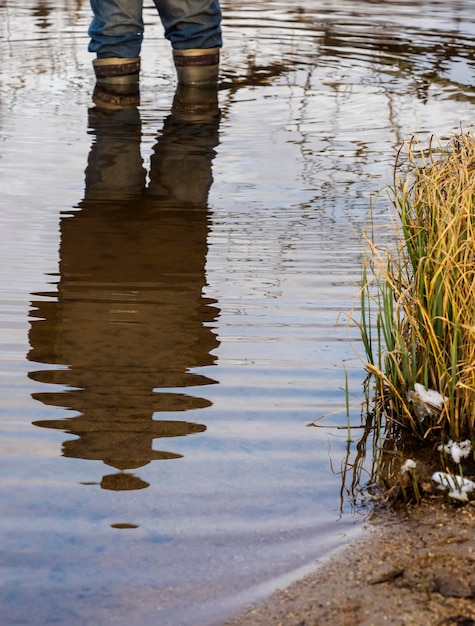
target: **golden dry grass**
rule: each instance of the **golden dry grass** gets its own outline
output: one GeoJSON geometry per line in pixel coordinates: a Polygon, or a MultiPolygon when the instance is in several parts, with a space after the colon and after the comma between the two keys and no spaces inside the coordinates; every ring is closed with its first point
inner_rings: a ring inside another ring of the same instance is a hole
{"type": "Polygon", "coordinates": [[[414,140],[404,145],[396,160],[393,185],[388,189],[395,216],[394,222],[396,241],[394,248],[381,248],[368,236],[369,252],[363,273],[359,319],[352,318],[359,325],[366,353],[366,366],[374,386],[372,399],[377,415],[392,424],[404,424],[427,437],[431,434],[445,435],[457,440],[463,437],[474,438],[475,418],[475,135],[470,131],[456,135],[445,149],[434,139],[426,149],[414,140]],[[439,411],[431,406],[424,416],[410,397],[417,382],[447,398],[439,411]]]}

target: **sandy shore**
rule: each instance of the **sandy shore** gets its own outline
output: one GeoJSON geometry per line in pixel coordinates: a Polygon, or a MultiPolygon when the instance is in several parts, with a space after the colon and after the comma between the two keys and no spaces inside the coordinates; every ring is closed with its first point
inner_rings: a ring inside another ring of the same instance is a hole
{"type": "Polygon", "coordinates": [[[443,502],[437,499],[398,513],[386,513],[371,525],[365,538],[339,552],[313,574],[276,593],[259,605],[251,607],[237,618],[226,622],[226,626],[378,626],[384,625],[439,626],[475,626],[475,505],[471,503],[463,506],[443,502]]]}

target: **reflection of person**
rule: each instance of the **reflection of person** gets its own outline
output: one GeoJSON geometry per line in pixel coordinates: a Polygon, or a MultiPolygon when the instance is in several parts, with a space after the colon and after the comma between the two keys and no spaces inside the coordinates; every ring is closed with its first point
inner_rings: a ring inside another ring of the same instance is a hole
{"type": "Polygon", "coordinates": [[[218,313],[212,301],[203,297],[208,226],[207,196],[211,182],[211,165],[218,139],[218,115],[216,90],[178,88],[172,113],[166,120],[151,160],[150,185],[145,189],[145,172],[140,154],[140,118],[136,106],[121,108],[114,95],[114,106],[108,101],[90,111],[90,124],[95,137],[86,170],[86,191],[79,210],[61,218],[60,275],[54,302],[39,298],[33,302],[29,360],[60,365],[61,368],[31,372],[30,377],[41,382],[66,386],[67,390],[38,392],[33,396],[47,405],[65,407],[79,414],[70,418],[37,421],[35,425],[60,429],[78,437],[64,443],[64,456],[101,460],[121,471],[102,479],[104,489],[133,489],[148,485],[125,470],[137,468],[157,459],[173,459],[181,455],[153,450],[153,440],[202,432],[206,426],[190,421],[165,419],[167,414],[209,407],[209,400],[185,393],[186,388],[213,383],[209,377],[192,370],[215,363],[211,351],[219,345],[210,325],[218,313]]]}
{"type": "MultiPolygon", "coordinates": [[[[173,56],[179,83],[190,85],[215,84],[218,78],[219,50],[222,45],[221,24],[221,12],[219,0],[154,0],[165,31],[165,36],[171,43],[173,50],[173,56]]],[[[89,50],[98,56],[93,63],[96,76],[99,81],[110,83],[132,83],[138,80],[140,68],[140,54],[144,31],[143,10],[143,0],[91,0],[91,6],[94,16],[88,32],[90,37],[89,50]]]]}

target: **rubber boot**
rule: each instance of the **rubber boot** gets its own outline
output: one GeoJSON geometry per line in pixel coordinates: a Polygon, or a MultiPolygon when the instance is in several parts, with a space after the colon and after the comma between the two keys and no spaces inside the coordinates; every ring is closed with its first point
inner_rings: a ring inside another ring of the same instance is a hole
{"type": "Polygon", "coordinates": [[[184,85],[200,87],[206,87],[216,85],[218,80],[219,66],[219,47],[206,49],[197,49],[173,50],[173,56],[179,84],[184,85]]]}
{"type": "Polygon", "coordinates": [[[127,87],[138,83],[140,68],[140,57],[135,58],[101,58],[93,61],[93,65],[98,85],[99,84],[117,87],[123,85],[127,87]]]}

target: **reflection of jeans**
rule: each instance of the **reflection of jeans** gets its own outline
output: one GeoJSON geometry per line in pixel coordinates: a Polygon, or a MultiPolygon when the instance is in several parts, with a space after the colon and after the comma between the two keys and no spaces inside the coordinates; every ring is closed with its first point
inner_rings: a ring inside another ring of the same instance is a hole
{"type": "Polygon", "coordinates": [[[101,91],[89,113],[90,134],[94,137],[86,171],[86,195],[76,211],[61,218],[60,263],[55,300],[33,301],[29,359],[36,362],[54,364],[58,367],[29,372],[32,379],[64,388],[35,393],[34,398],[49,406],[66,407],[76,414],[70,418],[34,421],[35,426],[64,430],[76,438],[63,444],[63,456],[99,460],[122,471],[104,476],[100,487],[116,490],[139,489],[148,486],[144,480],[122,470],[133,470],[155,460],[180,458],[180,453],[156,448],[154,442],[204,432],[206,425],[168,417],[209,407],[211,402],[201,394],[186,389],[215,383],[208,375],[217,358],[212,353],[220,345],[212,327],[219,312],[214,300],[202,294],[206,283],[205,269],[209,228],[208,192],[212,182],[212,164],[219,141],[219,114],[217,90],[178,87],[172,109],[157,139],[150,165],[150,184],[148,188],[140,150],[142,137],[140,113],[126,94],[123,110],[116,96],[115,108],[99,107],[101,91]]]}
{"type": "MultiPolygon", "coordinates": [[[[88,51],[97,53],[98,58],[116,57],[125,58],[135,58],[139,56],[143,37],[144,24],[142,14],[143,0],[90,0],[94,16],[88,32],[91,38],[88,51]]],[[[220,24],[221,16],[219,0],[154,0],[165,30],[165,37],[170,40],[174,49],[185,49],[196,48],[200,49],[218,47],[222,45],[220,24]]]]}

